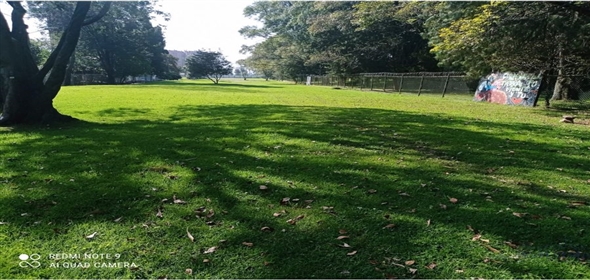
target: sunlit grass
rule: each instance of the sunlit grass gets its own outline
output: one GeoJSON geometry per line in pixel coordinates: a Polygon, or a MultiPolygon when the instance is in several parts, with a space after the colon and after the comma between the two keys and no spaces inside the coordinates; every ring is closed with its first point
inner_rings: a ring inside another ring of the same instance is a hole
{"type": "MultiPolygon", "coordinates": [[[[274,82],[233,80],[214,85],[205,81],[166,82],[142,85],[65,87],[54,103],[61,112],[83,120],[77,124],[47,127],[0,128],[0,278],[387,278],[590,278],[590,269],[586,263],[590,250],[590,135],[588,125],[559,124],[560,112],[537,108],[512,107],[472,102],[470,96],[452,95],[448,97],[339,90],[274,82]],[[120,254],[119,259],[49,259],[54,254],[120,254]],[[40,254],[41,268],[19,267],[21,254],[40,254]],[[138,268],[93,267],[105,263],[134,263],[138,268]],[[86,264],[89,268],[64,268],[63,263],[86,264]]],[[[588,118],[583,105],[575,114],[588,118]]]]}

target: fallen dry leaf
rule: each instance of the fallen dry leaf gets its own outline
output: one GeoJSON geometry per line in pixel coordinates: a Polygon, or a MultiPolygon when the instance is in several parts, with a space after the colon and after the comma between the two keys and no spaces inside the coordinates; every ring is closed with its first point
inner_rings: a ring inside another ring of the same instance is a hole
{"type": "Polygon", "coordinates": [[[377,190],[373,189],[371,189],[367,191],[369,194],[373,194],[377,193],[377,190]]]}
{"type": "Polygon", "coordinates": [[[573,218],[566,216],[562,216],[559,218],[567,220],[571,220],[573,218]]]}
{"type": "Polygon", "coordinates": [[[310,204],[314,201],[312,200],[305,200],[304,202],[307,204],[310,204]]]}
{"type": "Polygon", "coordinates": [[[416,263],[415,262],[414,260],[407,260],[409,261],[405,261],[405,265],[408,266],[410,266],[416,263]]]}
{"type": "Polygon", "coordinates": [[[439,204],[440,208],[443,209],[447,209],[447,206],[444,204],[439,204]]]}
{"type": "Polygon", "coordinates": [[[354,251],[347,253],[348,256],[352,256],[356,254],[357,252],[358,251],[354,251]]]}
{"type": "Polygon", "coordinates": [[[187,235],[191,242],[194,242],[194,238],[188,230],[188,227],[186,231],[187,233],[187,235]]]}
{"type": "Polygon", "coordinates": [[[255,244],[248,242],[242,242],[242,244],[248,247],[251,247],[255,244]]]}
{"type": "Polygon", "coordinates": [[[283,213],[276,212],[272,214],[274,215],[272,216],[276,217],[280,217],[282,214],[283,213]]]}
{"type": "Polygon", "coordinates": [[[488,239],[484,239],[482,238],[479,240],[485,243],[489,243],[491,241],[488,239]]]}
{"type": "Polygon", "coordinates": [[[84,237],[87,239],[94,239],[96,237],[97,233],[98,232],[95,232],[87,236],[84,237]]]}
{"type": "Polygon", "coordinates": [[[409,197],[410,195],[404,192],[403,193],[399,193],[400,197],[401,196],[409,197]]]}
{"type": "Polygon", "coordinates": [[[415,273],[419,270],[414,268],[409,268],[410,273],[413,274],[417,274],[415,273]]]}
{"type": "Polygon", "coordinates": [[[426,224],[427,226],[427,227],[431,224],[431,220],[429,220],[431,219],[427,220],[426,224]]]}
{"type": "Polygon", "coordinates": [[[425,267],[432,270],[433,269],[437,266],[437,264],[433,262],[434,263],[432,263],[425,267]]]}
{"type": "Polygon", "coordinates": [[[289,203],[290,199],[289,197],[284,197],[286,198],[283,198],[280,202],[281,205],[285,205],[289,203]]]}
{"type": "Polygon", "coordinates": [[[339,234],[345,234],[348,232],[346,230],[342,229],[340,229],[339,232],[339,234]]]}
{"type": "Polygon", "coordinates": [[[398,266],[404,268],[405,268],[405,266],[401,264],[393,262],[390,263],[393,265],[398,266]]]}
{"type": "Polygon", "coordinates": [[[396,227],[395,226],[395,224],[389,224],[385,226],[384,225],[383,229],[390,228],[396,227]]]}
{"type": "Polygon", "coordinates": [[[268,232],[272,232],[274,229],[270,227],[264,226],[266,227],[262,227],[261,230],[261,231],[268,232]]]}
{"type": "Polygon", "coordinates": [[[288,222],[286,223],[292,224],[290,225],[295,225],[297,222],[298,221],[294,219],[290,219],[286,221],[288,222]]]}
{"type": "Polygon", "coordinates": [[[298,221],[304,218],[306,216],[304,215],[300,215],[295,218],[297,221],[298,221]]]}
{"type": "Polygon", "coordinates": [[[464,273],[464,270],[455,270],[455,273],[464,273]]]}
{"type": "Polygon", "coordinates": [[[203,254],[209,254],[214,253],[217,249],[219,247],[215,246],[212,246],[214,247],[211,247],[204,251],[203,254]]]}
{"type": "Polygon", "coordinates": [[[265,185],[260,185],[259,188],[261,190],[266,190],[269,188],[265,185]]]}
{"type": "Polygon", "coordinates": [[[208,263],[211,261],[208,259],[203,259],[203,263],[208,263]]]}
{"type": "Polygon", "coordinates": [[[582,206],[586,205],[586,202],[582,201],[573,201],[571,202],[570,202],[569,206],[571,207],[575,207],[582,206]]]}
{"type": "Polygon", "coordinates": [[[186,204],[186,202],[182,200],[177,198],[176,195],[173,195],[173,203],[176,204],[186,204]]]}
{"type": "Polygon", "coordinates": [[[500,250],[494,248],[488,245],[485,245],[486,248],[491,251],[495,253],[500,253],[500,250]]]}
{"type": "Polygon", "coordinates": [[[526,214],[527,213],[523,213],[513,212],[512,214],[517,217],[521,218],[525,216],[526,214]]]}
{"type": "Polygon", "coordinates": [[[114,222],[120,222],[121,221],[123,217],[120,217],[116,219],[115,218],[114,222]]]}
{"type": "Polygon", "coordinates": [[[160,208],[158,208],[158,212],[156,214],[157,217],[162,218],[163,218],[163,214],[160,208]]]}
{"type": "Polygon", "coordinates": [[[477,234],[473,236],[472,241],[476,241],[480,239],[482,236],[481,234],[477,234]]]}
{"type": "Polygon", "coordinates": [[[338,236],[337,238],[338,240],[347,239],[350,237],[348,236],[338,236]]]}
{"type": "Polygon", "coordinates": [[[187,274],[190,275],[194,274],[193,273],[192,269],[188,268],[185,270],[186,275],[187,274]]]}
{"type": "Polygon", "coordinates": [[[514,249],[518,248],[519,247],[515,244],[507,241],[503,242],[510,247],[514,249]]]}
{"type": "Polygon", "coordinates": [[[458,199],[456,198],[450,198],[449,201],[454,204],[456,204],[458,201],[458,199]]]}
{"type": "Polygon", "coordinates": [[[349,244],[345,243],[341,244],[343,245],[339,245],[340,247],[347,248],[351,248],[351,246],[349,244]]]}

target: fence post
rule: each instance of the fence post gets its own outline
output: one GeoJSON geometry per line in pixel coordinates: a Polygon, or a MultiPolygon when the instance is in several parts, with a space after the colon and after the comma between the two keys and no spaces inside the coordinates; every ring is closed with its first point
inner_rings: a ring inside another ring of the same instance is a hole
{"type": "Polygon", "coordinates": [[[444,99],[446,92],[450,76],[450,72],[449,72],[446,78],[446,81],[445,82],[443,91],[442,96],[444,99]]]}
{"type": "Polygon", "coordinates": [[[420,82],[418,96],[420,96],[423,85],[424,78],[424,74],[422,74],[420,82]]]}
{"type": "Polygon", "coordinates": [[[370,84],[370,89],[372,92],[373,88],[373,78],[371,75],[370,84]]]}
{"type": "Polygon", "coordinates": [[[384,76],[383,90],[385,93],[386,90],[387,76],[384,76]]]}
{"type": "Polygon", "coordinates": [[[402,90],[403,82],[404,74],[402,73],[400,81],[399,90],[399,94],[403,93],[402,92],[402,90]]]}
{"type": "Polygon", "coordinates": [[[361,77],[362,81],[361,79],[361,84],[360,89],[362,92],[362,88],[363,90],[365,80],[364,76],[358,76],[361,77]]]}

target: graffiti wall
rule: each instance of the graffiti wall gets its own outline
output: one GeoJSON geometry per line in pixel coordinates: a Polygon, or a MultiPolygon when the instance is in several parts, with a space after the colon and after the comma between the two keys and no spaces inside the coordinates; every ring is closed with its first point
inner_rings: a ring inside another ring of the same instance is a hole
{"type": "Polygon", "coordinates": [[[495,103],[511,105],[534,106],[537,101],[542,78],[540,75],[520,72],[518,73],[493,73],[481,79],[478,87],[475,93],[474,100],[477,101],[485,101],[495,103]]]}

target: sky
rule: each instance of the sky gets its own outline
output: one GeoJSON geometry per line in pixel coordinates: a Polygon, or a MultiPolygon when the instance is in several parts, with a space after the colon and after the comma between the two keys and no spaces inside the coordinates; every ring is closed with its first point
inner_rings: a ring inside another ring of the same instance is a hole
{"type": "Polygon", "coordinates": [[[215,51],[220,50],[226,57],[229,61],[233,62],[247,57],[247,55],[240,54],[239,51],[242,45],[251,45],[262,40],[258,39],[254,40],[244,38],[239,34],[238,30],[247,25],[261,25],[253,19],[249,19],[243,16],[243,9],[254,2],[253,0],[218,0],[214,1],[208,0],[161,0],[159,4],[161,10],[170,14],[170,20],[162,24],[166,26],[164,33],[166,40],[166,49],[173,50],[195,50],[202,49],[215,51]]]}
{"type": "MultiPolygon", "coordinates": [[[[261,25],[257,21],[243,17],[243,9],[254,2],[253,0],[159,0],[158,9],[171,15],[168,22],[161,20],[156,22],[165,26],[164,33],[167,50],[197,50],[202,49],[214,51],[221,51],[229,61],[235,62],[248,56],[238,53],[242,45],[251,45],[262,40],[260,39],[247,39],[241,36],[238,31],[243,27],[249,25],[261,25]]],[[[31,38],[38,38],[42,35],[41,28],[33,21],[26,18],[31,38]]],[[[12,8],[4,1],[0,1],[0,9],[8,20],[12,8]]]]}

